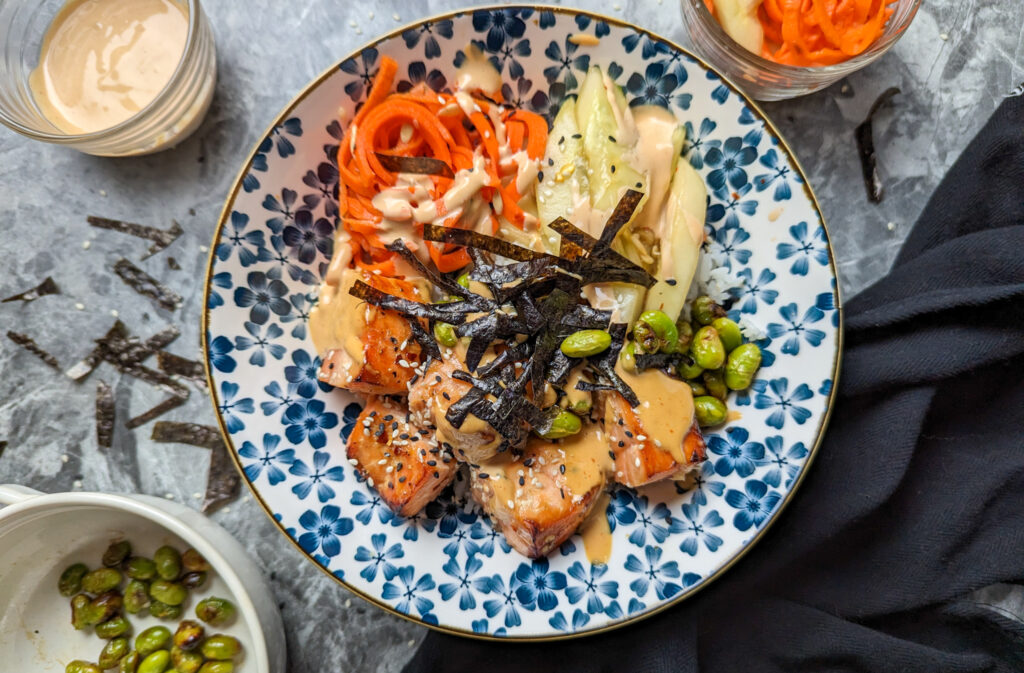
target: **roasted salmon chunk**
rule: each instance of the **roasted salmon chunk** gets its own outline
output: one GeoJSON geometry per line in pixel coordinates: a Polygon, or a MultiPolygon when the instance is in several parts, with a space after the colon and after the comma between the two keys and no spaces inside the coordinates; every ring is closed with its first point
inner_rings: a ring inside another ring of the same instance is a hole
{"type": "Polygon", "coordinates": [[[338,325],[332,327],[334,333],[332,341],[338,345],[324,353],[318,377],[323,382],[358,393],[373,395],[405,394],[420,362],[420,346],[412,337],[412,331],[406,319],[398,313],[368,304],[348,294],[349,289],[358,279],[383,292],[422,302],[419,288],[413,283],[405,280],[371,274],[352,269],[345,272],[336,300],[346,303],[344,311],[339,312],[338,325]]]}
{"type": "Polygon", "coordinates": [[[454,427],[445,417],[450,406],[462,398],[472,387],[469,383],[452,377],[452,373],[458,369],[465,369],[456,357],[445,355],[441,361],[432,361],[422,377],[412,384],[409,390],[409,406],[414,418],[423,425],[434,425],[438,441],[453,446],[457,459],[475,465],[491,459],[496,453],[502,439],[489,424],[472,415],[467,416],[460,428],[454,427]]]}
{"type": "Polygon", "coordinates": [[[580,434],[557,443],[537,438],[531,439],[520,457],[503,454],[471,470],[471,488],[473,496],[515,549],[532,559],[544,556],[572,535],[594,507],[607,483],[607,467],[610,462],[606,440],[596,423],[591,423],[580,434]]]}
{"type": "Polygon", "coordinates": [[[605,395],[605,415],[604,422],[609,445],[615,456],[614,465],[614,481],[633,488],[684,473],[706,458],[705,442],[695,419],[691,423],[688,431],[683,434],[678,446],[667,446],[657,438],[661,429],[646,428],[641,416],[618,392],[610,392],[605,395]]]}
{"type": "Polygon", "coordinates": [[[439,494],[454,478],[458,466],[452,455],[440,448],[432,430],[411,424],[407,406],[382,397],[370,397],[348,439],[347,457],[370,486],[374,487],[392,510],[402,516],[410,516],[418,512],[439,494]]]}

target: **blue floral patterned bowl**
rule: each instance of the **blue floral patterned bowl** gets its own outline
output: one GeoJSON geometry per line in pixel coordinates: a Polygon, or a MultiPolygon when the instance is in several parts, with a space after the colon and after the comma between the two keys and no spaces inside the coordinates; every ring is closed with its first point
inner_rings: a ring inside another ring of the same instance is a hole
{"type": "Polygon", "coordinates": [[[820,443],[829,412],[840,353],[841,318],[834,266],[822,217],[794,157],[763,114],[734,87],[698,59],[670,42],[615,20],[566,9],[504,6],[447,15],[417,23],[374,42],[320,76],[283,112],[245,164],[224,209],[214,241],[207,282],[204,342],[212,393],[224,435],[254,494],[283,531],[308,557],[345,586],[387,610],[454,633],[520,639],[554,638],[596,632],[651,614],[693,593],[725,570],[755,542],[792,496],[820,443]],[[654,103],[670,107],[687,125],[686,159],[702,173],[710,189],[708,251],[747,283],[738,291],[732,313],[763,328],[764,365],[752,389],[730,401],[737,418],[708,437],[709,457],[693,489],[679,491],[671,484],[614,492],[607,514],[615,540],[608,565],[590,565],[576,536],[546,559],[531,561],[513,551],[487,521],[445,495],[413,519],[396,517],[345,461],[343,445],[360,408],[356,398],[317,383],[318,358],[307,332],[308,316],[331,253],[334,224],[339,105],[351,111],[360,101],[384,53],[400,62],[399,90],[421,82],[440,90],[452,82],[462,48],[472,40],[490,55],[506,81],[505,98],[549,115],[576,89],[587,66],[598,62],[625,89],[631,104],[654,103]],[[600,46],[579,46],[567,38],[578,32],[599,37],[600,46]]]}

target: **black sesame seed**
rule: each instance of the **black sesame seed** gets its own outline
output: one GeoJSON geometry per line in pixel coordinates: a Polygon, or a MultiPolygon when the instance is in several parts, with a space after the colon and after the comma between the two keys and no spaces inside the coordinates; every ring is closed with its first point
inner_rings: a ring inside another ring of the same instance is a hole
{"type": "Polygon", "coordinates": [[[622,418],[620,418],[617,420],[617,424],[621,426],[624,425],[624,422],[622,418]]]}
{"type": "Polygon", "coordinates": [[[582,138],[582,134],[578,133],[574,134],[572,136],[573,139],[580,139],[582,138]]]}
{"type": "Polygon", "coordinates": [[[613,461],[615,459],[615,455],[613,451],[609,451],[608,453],[611,459],[612,457],[613,461]]]}
{"type": "Polygon", "coordinates": [[[677,281],[674,279],[666,279],[666,281],[665,281],[668,285],[673,286],[677,285],[677,281]]]}
{"type": "Polygon", "coordinates": [[[394,488],[394,484],[392,481],[388,481],[387,486],[388,489],[392,489],[394,488]]]}
{"type": "Polygon", "coordinates": [[[625,446],[625,445],[624,441],[619,441],[618,444],[619,447],[621,448],[625,446]]]}
{"type": "Polygon", "coordinates": [[[433,475],[435,479],[439,479],[440,475],[439,476],[439,471],[435,471],[433,474],[433,475]]]}
{"type": "Polygon", "coordinates": [[[543,171],[539,171],[537,180],[542,183],[544,179],[544,175],[543,171]]]}
{"type": "Polygon", "coordinates": [[[518,482],[520,486],[524,486],[525,484],[525,478],[521,476],[518,481],[518,482]]]}
{"type": "Polygon", "coordinates": [[[610,168],[610,172],[613,174],[617,171],[616,167],[613,163],[610,168]]]}
{"type": "Polygon", "coordinates": [[[426,463],[427,465],[432,467],[436,467],[437,463],[435,460],[428,460],[426,463]]]}
{"type": "Polygon", "coordinates": [[[609,141],[613,142],[613,143],[617,142],[616,138],[614,136],[610,135],[608,137],[609,141]]]}
{"type": "Polygon", "coordinates": [[[405,483],[405,482],[407,478],[405,475],[403,475],[398,478],[399,483],[405,483]]]}
{"type": "Polygon", "coordinates": [[[533,465],[534,460],[533,458],[529,458],[525,460],[524,459],[523,464],[524,466],[529,467],[533,465]]]}
{"type": "Polygon", "coordinates": [[[442,392],[442,396],[443,396],[445,400],[450,401],[451,399],[450,395],[446,392],[442,392]]]}
{"type": "Polygon", "coordinates": [[[400,471],[404,468],[404,464],[402,462],[398,462],[396,466],[396,471],[400,471]]]}
{"type": "Polygon", "coordinates": [[[477,478],[483,479],[485,480],[489,478],[489,474],[484,472],[479,472],[477,476],[479,477],[477,478]]]}
{"type": "Polygon", "coordinates": [[[635,186],[638,189],[642,189],[643,185],[642,182],[637,182],[635,186]]]}
{"type": "Polygon", "coordinates": [[[559,470],[561,474],[565,474],[566,470],[566,468],[565,464],[561,464],[559,467],[559,470]]]}
{"type": "Polygon", "coordinates": [[[390,422],[394,419],[393,415],[389,414],[385,416],[384,415],[383,420],[386,422],[390,422]]]}
{"type": "Polygon", "coordinates": [[[435,379],[437,383],[441,383],[442,381],[442,377],[439,375],[435,375],[435,379]]]}
{"type": "Polygon", "coordinates": [[[565,499],[564,489],[562,488],[560,488],[561,499],[565,499]]]}
{"type": "Polygon", "coordinates": [[[630,438],[633,438],[634,435],[628,430],[625,430],[625,435],[630,438]]]}

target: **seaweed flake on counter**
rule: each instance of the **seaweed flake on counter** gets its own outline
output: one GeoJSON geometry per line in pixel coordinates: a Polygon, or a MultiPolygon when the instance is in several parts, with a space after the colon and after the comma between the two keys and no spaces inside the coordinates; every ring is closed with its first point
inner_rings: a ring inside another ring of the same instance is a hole
{"type": "Polygon", "coordinates": [[[879,96],[872,106],[867,117],[855,130],[855,136],[865,184],[869,200],[874,203],[880,203],[884,193],[883,187],[877,171],[877,158],[874,144],[873,129],[874,118],[881,108],[890,101],[893,97],[902,92],[896,87],[890,87],[879,96]]]}
{"type": "Polygon", "coordinates": [[[178,407],[182,406],[189,398],[187,390],[183,394],[175,393],[160,403],[138,416],[131,418],[126,422],[125,427],[129,429],[133,429],[149,422],[178,407]]]}
{"type": "Polygon", "coordinates": [[[175,292],[161,283],[126,259],[122,258],[115,263],[113,270],[123,281],[138,293],[153,299],[164,308],[170,311],[174,310],[182,303],[183,298],[175,292]]]}
{"type": "Polygon", "coordinates": [[[43,349],[30,337],[26,335],[12,331],[7,331],[6,335],[13,342],[39,358],[47,365],[59,371],[60,367],[55,357],[43,349]]]}
{"type": "Polygon", "coordinates": [[[98,381],[96,389],[95,416],[97,443],[99,447],[108,449],[112,447],[112,441],[116,417],[115,400],[112,388],[105,381],[98,381]]]}
{"type": "Polygon", "coordinates": [[[20,301],[24,303],[29,303],[43,296],[60,294],[60,289],[52,278],[48,276],[38,286],[17,294],[13,295],[1,300],[0,303],[7,303],[16,301],[20,301]]]}
{"type": "Polygon", "coordinates": [[[176,240],[184,231],[176,221],[172,220],[172,226],[166,230],[144,225],[95,216],[87,216],[87,221],[91,226],[103,229],[115,231],[148,240],[153,241],[153,245],[149,247],[146,255],[142,257],[143,260],[163,250],[176,240]]]}
{"type": "Polygon", "coordinates": [[[205,370],[202,363],[161,350],[157,352],[157,358],[158,368],[169,375],[182,377],[193,381],[203,387],[206,387],[205,370]]]}
{"type": "Polygon", "coordinates": [[[167,421],[159,421],[154,426],[151,436],[153,440],[158,442],[187,444],[211,450],[210,466],[205,495],[202,507],[203,513],[210,513],[236,497],[240,491],[241,481],[238,473],[228,454],[227,449],[219,432],[213,427],[190,423],[167,421]]]}

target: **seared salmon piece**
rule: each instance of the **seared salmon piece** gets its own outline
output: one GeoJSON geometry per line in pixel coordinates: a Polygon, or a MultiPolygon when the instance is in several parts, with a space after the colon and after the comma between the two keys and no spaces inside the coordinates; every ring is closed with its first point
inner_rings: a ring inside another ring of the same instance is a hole
{"type": "Polygon", "coordinates": [[[385,398],[370,397],[348,438],[347,457],[371,487],[375,488],[391,509],[402,516],[413,516],[437,496],[454,478],[458,466],[451,455],[439,448],[432,430],[418,427],[411,423],[407,406],[385,398]]]}
{"type": "Polygon", "coordinates": [[[657,446],[638,414],[618,392],[610,392],[605,395],[605,412],[604,423],[610,448],[614,453],[614,480],[618,483],[632,487],[637,487],[686,472],[706,458],[706,445],[695,418],[683,439],[677,452],[673,447],[657,446]]]}
{"type": "Polygon", "coordinates": [[[339,341],[342,345],[327,351],[323,356],[318,378],[329,385],[368,395],[405,394],[420,362],[420,346],[412,337],[412,332],[406,318],[396,312],[382,309],[346,295],[356,279],[384,292],[418,301],[423,300],[416,285],[403,279],[391,278],[348,269],[340,291],[343,301],[350,301],[351,310],[345,312],[341,317],[347,324],[338,326],[339,341]]]}
{"type": "Polygon", "coordinates": [[[574,533],[594,507],[607,483],[607,472],[610,462],[606,440],[597,425],[592,423],[580,434],[557,443],[537,438],[531,439],[520,457],[503,454],[471,471],[471,491],[475,499],[505,536],[511,546],[521,553],[532,558],[542,557],[557,547],[574,533]]]}
{"type": "Polygon", "coordinates": [[[434,425],[438,441],[451,445],[458,459],[475,465],[491,459],[496,453],[502,439],[489,424],[472,415],[468,415],[460,428],[456,428],[445,418],[450,405],[462,398],[473,387],[467,382],[452,377],[452,372],[464,368],[456,357],[447,355],[441,360],[432,361],[422,377],[409,388],[409,406],[414,418],[422,425],[434,425]]]}

